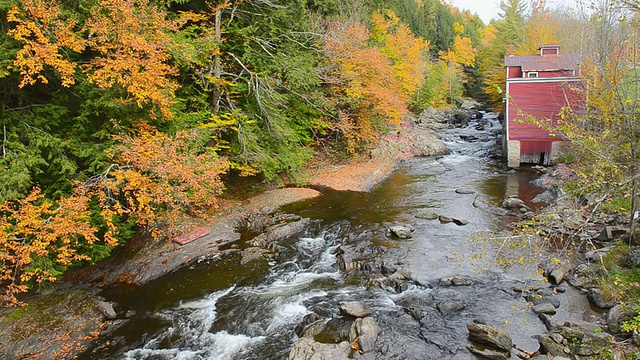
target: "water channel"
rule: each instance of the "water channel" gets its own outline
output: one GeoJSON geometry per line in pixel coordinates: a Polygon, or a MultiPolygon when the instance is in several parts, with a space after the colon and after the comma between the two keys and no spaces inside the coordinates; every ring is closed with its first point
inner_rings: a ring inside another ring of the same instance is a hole
{"type": "MultiPolygon", "coordinates": [[[[368,193],[324,191],[321,197],[287,206],[283,211],[314,220],[306,236],[296,237],[281,244],[279,260],[240,266],[238,253],[199,262],[141,287],[121,286],[105,291],[102,295],[135,312],[134,316],[99,347],[83,355],[82,359],[286,359],[297,337],[295,329],[307,314],[315,313],[324,318],[341,319],[337,304],[344,301],[359,301],[368,308],[382,329],[374,352],[354,357],[365,359],[477,359],[467,350],[466,323],[480,320],[508,331],[519,348],[531,351],[537,350],[537,342],[532,336],[543,333],[545,327],[529,310],[524,299],[512,290],[513,286],[529,280],[534,270],[523,267],[503,269],[495,265],[492,256],[494,244],[485,240],[509,226],[514,219],[473,204],[478,197],[486,198],[488,206],[498,208],[505,196],[516,195],[528,202],[541,191],[529,183],[538,175],[535,170],[525,169],[509,173],[495,156],[500,124],[493,114],[486,114],[481,124],[473,121],[468,127],[445,130],[442,137],[450,151],[450,155],[407,160],[396,173],[368,193]],[[402,288],[372,285],[381,274],[375,269],[347,272],[338,267],[338,255],[347,247],[352,251],[362,251],[364,264],[371,255],[376,257],[375,263],[387,269],[408,269],[412,280],[402,288]],[[465,219],[469,222],[466,226],[416,218],[416,214],[425,211],[465,219]],[[385,237],[385,230],[392,224],[408,224],[414,227],[411,240],[385,237]],[[460,275],[474,280],[472,285],[451,287],[440,285],[440,279],[460,275]]],[[[561,309],[557,317],[586,317],[583,307],[561,309]]]]}

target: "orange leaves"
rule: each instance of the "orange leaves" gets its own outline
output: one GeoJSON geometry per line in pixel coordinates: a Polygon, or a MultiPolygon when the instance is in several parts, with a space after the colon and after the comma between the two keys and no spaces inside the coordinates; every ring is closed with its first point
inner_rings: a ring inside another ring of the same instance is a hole
{"type": "Polygon", "coordinates": [[[86,27],[91,35],[86,43],[103,56],[93,59],[89,68],[89,78],[100,87],[106,88],[118,85],[127,90],[139,107],[148,102],[157,105],[165,117],[171,117],[169,108],[173,103],[174,92],[179,86],[169,78],[178,72],[167,63],[170,57],[167,47],[171,42],[168,32],[177,30],[177,25],[166,19],[166,13],[150,4],[148,0],[100,0],[98,8],[87,22],[86,27]]]}
{"type": "Polygon", "coordinates": [[[392,11],[374,14],[371,21],[372,27],[371,32],[361,23],[344,24],[334,23],[330,25],[323,49],[335,67],[335,89],[341,94],[345,95],[352,107],[350,115],[343,112],[339,118],[341,125],[337,127],[348,137],[352,136],[344,131],[357,131],[359,136],[353,136],[365,142],[373,140],[376,135],[374,123],[376,119],[384,122],[399,123],[401,117],[406,113],[409,100],[422,82],[425,63],[422,56],[428,45],[424,40],[414,37],[409,28],[402,24],[398,25],[398,18],[392,11]]]}
{"type": "Polygon", "coordinates": [[[87,198],[77,195],[62,199],[56,204],[46,199],[37,187],[26,198],[10,203],[0,204],[0,261],[3,265],[0,271],[0,284],[5,292],[0,295],[0,303],[8,307],[17,303],[16,295],[27,290],[26,284],[30,282],[41,283],[55,281],[57,272],[53,265],[46,265],[50,260],[63,267],[69,266],[75,261],[90,260],[87,256],[77,251],[84,244],[90,244],[97,241],[96,230],[90,223],[90,214],[87,198]]]}
{"type": "Polygon", "coordinates": [[[174,21],[168,20],[164,11],[145,0],[100,0],[92,12],[92,16],[82,25],[63,13],[58,0],[21,0],[22,7],[14,6],[8,12],[7,20],[15,25],[7,33],[24,45],[18,52],[14,65],[18,67],[22,78],[20,86],[32,85],[39,81],[46,84],[48,80],[43,74],[47,66],[56,70],[61,78],[61,85],[67,87],[73,85],[77,64],[69,59],[67,52],[79,53],[87,49],[99,54],[83,67],[91,81],[101,88],[121,87],[131,96],[121,99],[124,104],[133,101],[140,107],[146,104],[155,105],[166,119],[171,117],[170,107],[174,102],[174,92],[179,86],[170,78],[178,73],[170,63],[169,49],[174,43],[170,35],[186,22],[200,19],[195,15],[187,13],[174,21]],[[83,34],[87,34],[86,39],[81,38],[83,34]]]}
{"type": "Polygon", "coordinates": [[[67,88],[74,83],[75,64],[63,57],[62,53],[67,49],[78,52],[84,50],[84,44],[82,40],[74,31],[76,24],[74,20],[64,16],[59,6],[54,2],[39,0],[22,0],[23,11],[15,5],[7,12],[7,22],[15,24],[13,28],[8,30],[8,34],[24,44],[23,48],[18,51],[14,65],[18,67],[22,78],[19,86],[32,85],[39,80],[45,84],[49,81],[42,75],[45,66],[50,66],[58,72],[61,78],[61,84],[67,88]]]}
{"type": "MultiPolygon", "coordinates": [[[[136,136],[116,137],[122,143],[110,155],[113,161],[121,165],[114,167],[93,190],[99,198],[103,211],[103,217],[108,221],[116,214],[122,216],[135,216],[138,226],[150,229],[154,236],[161,235],[161,229],[169,228],[180,223],[186,213],[203,217],[218,206],[218,197],[224,188],[219,176],[228,169],[228,163],[203,147],[198,147],[197,133],[192,131],[181,131],[174,137],[170,137],[142,123],[136,136]]],[[[108,224],[110,228],[114,229],[113,224],[108,224]]]]}

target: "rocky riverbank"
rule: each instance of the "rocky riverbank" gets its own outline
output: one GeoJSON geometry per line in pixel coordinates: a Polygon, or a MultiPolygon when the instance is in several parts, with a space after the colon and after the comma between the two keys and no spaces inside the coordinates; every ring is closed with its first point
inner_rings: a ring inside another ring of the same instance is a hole
{"type": "MultiPolygon", "coordinates": [[[[95,346],[96,340],[122,326],[133,314],[114,303],[105,302],[98,294],[100,290],[118,283],[141,285],[200,260],[240,251],[243,265],[259,259],[269,259],[278,257],[277,245],[280,240],[309,230],[310,220],[278,212],[280,206],[321,195],[319,191],[306,188],[286,188],[267,191],[244,202],[227,202],[216,218],[205,226],[210,234],[182,246],[167,240],[153,241],[130,245],[128,251],[94,266],[70,272],[67,282],[58,284],[44,292],[33,294],[23,300],[29,304],[22,308],[4,311],[0,320],[0,357],[46,359],[71,358],[95,346]],[[243,231],[258,234],[245,249],[239,250],[234,245],[241,237],[243,231]]],[[[386,135],[366,160],[358,158],[344,164],[324,166],[310,170],[311,185],[342,190],[366,191],[388,176],[400,162],[412,156],[427,156],[445,153],[445,148],[431,126],[424,126],[425,119],[407,117],[405,125],[386,135]]]]}

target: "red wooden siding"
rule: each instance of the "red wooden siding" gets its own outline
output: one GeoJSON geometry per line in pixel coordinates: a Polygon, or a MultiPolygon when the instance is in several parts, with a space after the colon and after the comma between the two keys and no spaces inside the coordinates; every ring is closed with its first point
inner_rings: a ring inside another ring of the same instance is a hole
{"type": "Polygon", "coordinates": [[[541,78],[564,77],[570,77],[574,76],[574,75],[572,70],[565,70],[563,71],[538,71],[538,77],[541,78]]]}
{"type": "MultiPolygon", "coordinates": [[[[578,95],[572,86],[577,86],[578,82],[552,81],[543,82],[531,81],[523,81],[521,82],[510,82],[509,86],[508,117],[509,140],[521,140],[521,146],[529,146],[522,143],[523,140],[552,141],[557,141],[562,140],[558,137],[554,136],[532,124],[522,122],[528,116],[533,116],[538,119],[550,119],[554,122],[560,120],[559,114],[562,108],[567,105],[567,99],[574,107],[577,103],[578,95]]],[[[527,153],[524,148],[521,148],[521,153],[527,153]]]]}
{"type": "Polygon", "coordinates": [[[521,67],[508,67],[508,78],[522,78],[522,71],[521,67]]]}

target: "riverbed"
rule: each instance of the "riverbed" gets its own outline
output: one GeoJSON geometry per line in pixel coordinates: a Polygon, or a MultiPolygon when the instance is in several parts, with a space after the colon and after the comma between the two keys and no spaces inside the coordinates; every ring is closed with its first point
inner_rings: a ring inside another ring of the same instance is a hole
{"type": "MultiPolygon", "coordinates": [[[[219,256],[201,259],[195,264],[140,286],[120,285],[103,291],[102,296],[118,303],[118,310],[132,314],[126,324],[98,341],[93,349],[81,355],[79,359],[286,359],[299,334],[296,329],[310,313],[334,324],[337,330],[325,332],[315,340],[330,343],[340,341],[340,327],[348,328],[350,319],[339,311],[339,303],[355,301],[365,306],[382,330],[371,352],[353,356],[365,359],[475,359],[468,349],[466,324],[474,322],[486,323],[508,331],[518,349],[534,352],[539,344],[534,338],[546,329],[517,290],[541,281],[533,264],[502,268],[495,263],[496,239],[503,235],[518,218],[501,210],[502,200],[515,195],[533,208],[541,205],[530,202],[541,190],[530,184],[539,175],[535,169],[506,170],[501,164],[499,154],[500,122],[494,114],[488,113],[464,127],[443,130],[442,138],[449,151],[449,155],[408,159],[387,179],[368,192],[350,192],[320,189],[322,196],[283,207],[281,211],[309,219],[304,231],[277,244],[275,257],[240,264],[242,252],[257,234],[247,232],[219,256]],[[387,229],[395,224],[414,228],[409,239],[389,236],[387,229]],[[402,281],[389,282],[390,274],[406,273],[402,281]],[[423,215],[429,213],[439,215],[435,220],[423,215]],[[446,217],[464,221],[449,222],[446,217]],[[453,284],[452,278],[465,280],[453,284]]],[[[571,318],[582,320],[591,315],[586,301],[569,288],[562,288],[566,296],[578,299],[562,305],[556,316],[560,321],[571,318]]]]}

